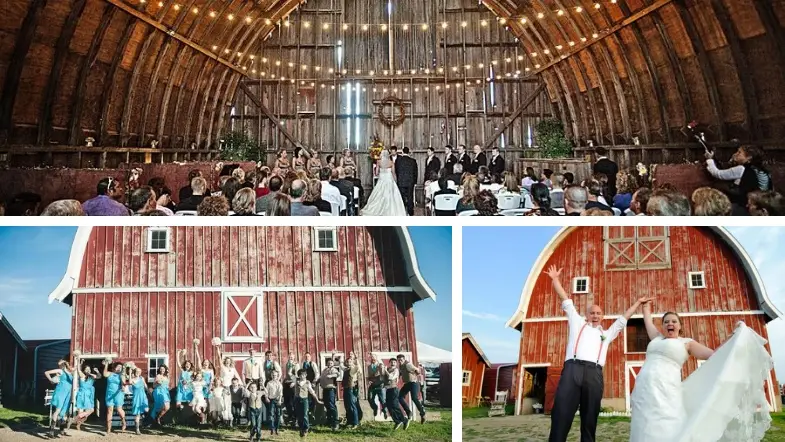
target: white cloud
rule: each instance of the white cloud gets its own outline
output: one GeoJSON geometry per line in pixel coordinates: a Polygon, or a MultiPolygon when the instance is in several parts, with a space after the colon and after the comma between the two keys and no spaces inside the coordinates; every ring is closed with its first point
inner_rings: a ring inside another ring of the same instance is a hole
{"type": "Polygon", "coordinates": [[[479,312],[475,312],[467,310],[462,310],[462,315],[478,319],[499,322],[504,322],[505,319],[497,315],[489,313],[479,312]]]}
{"type": "Polygon", "coordinates": [[[0,307],[6,307],[15,306],[32,303],[34,299],[34,294],[30,291],[30,287],[33,281],[29,279],[6,277],[0,277],[0,307]]]}

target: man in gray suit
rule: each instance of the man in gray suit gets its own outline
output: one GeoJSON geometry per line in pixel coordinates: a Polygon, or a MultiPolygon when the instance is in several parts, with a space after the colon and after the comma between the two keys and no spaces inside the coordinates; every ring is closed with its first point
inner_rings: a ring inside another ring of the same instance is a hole
{"type": "Polygon", "coordinates": [[[262,197],[257,199],[255,206],[256,213],[266,213],[268,207],[270,203],[275,197],[279,192],[283,184],[282,178],[276,175],[270,178],[268,185],[270,192],[266,195],[262,197]]]}
{"type": "Polygon", "coordinates": [[[293,181],[291,186],[290,195],[292,199],[291,204],[291,216],[320,216],[318,209],[314,206],[309,206],[303,205],[302,201],[307,188],[305,182],[299,179],[293,181]]]}

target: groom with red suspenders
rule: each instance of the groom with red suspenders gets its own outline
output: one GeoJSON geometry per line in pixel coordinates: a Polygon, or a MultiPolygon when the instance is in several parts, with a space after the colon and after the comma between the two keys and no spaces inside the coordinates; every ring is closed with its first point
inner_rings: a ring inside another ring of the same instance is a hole
{"type": "Polygon", "coordinates": [[[604,386],[602,369],[606,359],[609,345],[623,330],[628,320],[646,298],[639,300],[614,322],[608,330],[603,330],[601,326],[603,315],[602,307],[595,305],[590,305],[586,321],[577,311],[572,300],[559,281],[561,270],[552,265],[546,273],[552,280],[554,289],[562,300],[562,309],[566,312],[569,328],[569,335],[564,366],[556,392],[554,406],[551,412],[551,426],[549,442],[565,442],[577,411],[580,405],[581,433],[581,442],[594,442],[604,386]]]}

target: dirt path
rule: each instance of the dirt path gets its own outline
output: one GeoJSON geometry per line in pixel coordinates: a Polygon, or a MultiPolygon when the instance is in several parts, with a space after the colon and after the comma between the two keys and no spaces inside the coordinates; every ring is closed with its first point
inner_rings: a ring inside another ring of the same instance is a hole
{"type": "MultiPolygon", "coordinates": [[[[526,416],[513,416],[489,418],[463,419],[463,441],[485,441],[489,440],[502,441],[533,442],[547,441],[550,428],[550,417],[541,415],[530,415],[526,416]]],[[[607,422],[599,421],[596,439],[605,442],[627,442],[629,438],[629,422],[607,422]]],[[[580,441],[580,422],[576,419],[572,426],[568,441],[575,442],[580,441]]]]}

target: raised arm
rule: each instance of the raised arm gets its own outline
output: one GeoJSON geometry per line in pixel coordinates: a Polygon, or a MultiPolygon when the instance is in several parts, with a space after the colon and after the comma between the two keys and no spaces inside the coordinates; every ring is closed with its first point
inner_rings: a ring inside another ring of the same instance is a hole
{"type": "Polygon", "coordinates": [[[625,320],[629,320],[633,314],[637,311],[640,306],[649,304],[654,298],[644,297],[639,299],[625,312],[623,316],[624,316],[625,320]]]}
{"type": "Polygon", "coordinates": [[[696,358],[700,360],[706,360],[710,358],[715,351],[695,341],[690,341],[687,345],[687,349],[689,353],[696,358]]]}
{"type": "Polygon", "coordinates": [[[53,370],[49,370],[44,373],[47,378],[50,382],[50,383],[54,383],[55,381],[55,377],[59,376],[61,374],[61,370],[59,369],[51,369],[53,370]]]}
{"type": "Polygon", "coordinates": [[[96,380],[101,378],[102,377],[100,371],[96,368],[94,366],[93,371],[94,372],[89,373],[89,376],[96,380]]]}
{"type": "Polygon", "coordinates": [[[202,364],[201,356],[198,349],[198,345],[195,341],[194,344],[194,354],[195,359],[194,363],[197,370],[201,370],[202,364]]]}
{"type": "Polygon", "coordinates": [[[177,360],[178,366],[182,367],[186,360],[187,351],[186,349],[182,349],[177,352],[177,360]]]}
{"type": "Polygon", "coordinates": [[[654,339],[661,334],[655,325],[654,325],[651,314],[651,308],[652,302],[650,297],[649,302],[643,303],[643,314],[645,327],[650,340],[654,339]]]}
{"type": "Polygon", "coordinates": [[[108,367],[110,363],[111,362],[107,359],[106,359],[102,362],[104,362],[104,366],[103,375],[105,377],[109,377],[111,374],[108,367]]]}
{"type": "Polygon", "coordinates": [[[563,287],[559,279],[561,274],[562,269],[558,269],[555,265],[551,265],[545,273],[551,278],[554,289],[562,301],[565,301],[571,298],[570,297],[563,287]]]}

